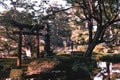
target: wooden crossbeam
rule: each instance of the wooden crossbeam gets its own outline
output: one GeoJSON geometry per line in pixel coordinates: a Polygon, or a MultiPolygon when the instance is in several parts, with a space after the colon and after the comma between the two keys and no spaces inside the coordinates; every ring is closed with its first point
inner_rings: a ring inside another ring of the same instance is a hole
{"type": "Polygon", "coordinates": [[[12,19],[8,20],[10,19],[7,20],[12,26],[17,27],[20,29],[30,29],[31,30],[32,28],[33,31],[38,30],[43,30],[44,28],[44,26],[43,25],[35,24],[37,25],[32,25],[20,23],[14,20],[10,20],[12,19]]]}

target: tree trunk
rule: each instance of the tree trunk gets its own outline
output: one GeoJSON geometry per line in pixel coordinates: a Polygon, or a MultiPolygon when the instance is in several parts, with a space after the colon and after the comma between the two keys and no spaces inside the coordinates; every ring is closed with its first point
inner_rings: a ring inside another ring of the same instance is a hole
{"type": "Polygon", "coordinates": [[[101,30],[99,29],[98,28],[93,39],[91,43],[92,44],[88,44],[88,47],[86,51],[85,56],[86,57],[90,60],[91,60],[93,50],[98,43],[99,38],[101,33],[101,30]]]}
{"type": "Polygon", "coordinates": [[[49,51],[50,53],[50,28],[48,24],[47,26],[46,32],[47,30],[47,32],[45,36],[45,51],[47,54],[45,55],[50,55],[49,51]]]}
{"type": "Polygon", "coordinates": [[[88,21],[88,25],[89,37],[88,44],[91,44],[92,42],[92,32],[93,28],[92,21],[90,20],[88,21]]]}

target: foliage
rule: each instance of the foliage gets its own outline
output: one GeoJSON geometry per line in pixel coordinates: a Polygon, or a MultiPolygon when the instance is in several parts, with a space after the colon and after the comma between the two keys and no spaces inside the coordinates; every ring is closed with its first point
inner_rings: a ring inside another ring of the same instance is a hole
{"type": "Polygon", "coordinates": [[[100,60],[108,62],[117,63],[119,63],[120,61],[120,54],[112,54],[110,55],[106,55],[101,57],[100,60]]]}
{"type": "MultiPolygon", "coordinates": [[[[36,76],[36,78],[38,77],[42,77],[46,76],[51,75],[54,77],[59,77],[63,75],[68,77],[69,78],[70,76],[74,78],[75,76],[78,77],[81,75],[88,76],[88,74],[93,74],[95,72],[96,68],[96,62],[94,60],[90,63],[88,62],[86,58],[81,56],[83,53],[79,54],[78,54],[72,57],[73,56],[67,55],[57,55],[44,58],[34,59],[27,60],[23,60],[22,63],[23,67],[20,68],[24,71],[24,74],[27,68],[27,65],[37,65],[39,63],[46,62],[50,63],[49,62],[53,61],[58,62],[58,63],[54,69],[53,68],[53,72],[56,70],[62,71],[61,72],[56,74],[55,72],[54,75],[49,73],[50,74],[44,74],[44,76],[42,75],[36,76]],[[57,76],[54,76],[55,75],[57,76]]],[[[9,65],[9,68],[16,69],[15,65],[16,63],[16,59],[3,59],[3,60],[0,65],[9,65]]],[[[10,73],[5,73],[8,74],[10,73]]],[[[25,74],[24,77],[26,76],[25,74]]]]}
{"type": "Polygon", "coordinates": [[[0,65],[11,65],[9,66],[13,65],[16,65],[16,59],[12,58],[14,59],[5,58],[4,57],[0,63],[0,65]]]}
{"type": "Polygon", "coordinates": [[[84,71],[91,72],[95,69],[96,65],[96,62],[94,61],[90,62],[92,63],[90,64],[86,62],[73,61],[75,62],[73,63],[72,68],[73,72],[78,72],[82,70],[84,71]]]}
{"type": "Polygon", "coordinates": [[[104,0],[66,0],[70,3],[71,3],[74,8],[75,12],[74,10],[75,17],[76,16],[80,18],[80,21],[79,22],[83,21],[83,22],[87,23],[87,27],[89,32],[88,37],[89,35],[88,44],[88,48],[87,48],[85,56],[90,59],[91,59],[92,55],[92,53],[93,49],[97,46],[96,45],[104,42],[107,43],[111,42],[115,40],[117,36],[117,32],[116,31],[113,35],[113,33],[111,33],[111,30],[115,28],[114,24],[119,24],[120,19],[119,18],[119,0],[114,0],[116,1],[112,0],[110,1],[106,0],[102,1],[104,0]],[[96,31],[93,30],[93,27],[96,26],[96,31]],[[107,35],[107,39],[106,37],[107,35]]]}
{"type": "Polygon", "coordinates": [[[0,78],[5,78],[9,77],[10,69],[15,67],[16,65],[16,59],[3,58],[5,59],[1,59],[0,66],[1,67],[0,74],[0,78]]]}
{"type": "MultiPolygon", "coordinates": [[[[4,32],[9,34],[4,37],[12,38],[11,39],[16,41],[17,43],[18,38],[19,37],[15,35],[11,35],[12,31],[16,31],[19,30],[19,29],[12,25],[10,20],[12,20],[22,24],[26,24],[33,25],[37,24],[45,26],[47,24],[51,25],[50,26],[50,32],[48,32],[50,35],[50,41],[48,39],[47,43],[49,41],[50,43],[51,40],[51,44],[53,44],[59,46],[59,43],[62,44],[62,41],[58,41],[61,40],[65,39],[70,38],[71,34],[71,29],[68,24],[68,13],[63,11],[66,11],[67,9],[64,10],[64,9],[65,8],[60,5],[56,3],[55,4],[57,5],[50,4],[50,1],[49,0],[35,1],[32,2],[31,0],[29,1],[24,0],[26,1],[17,0],[17,1],[10,0],[12,7],[13,5],[13,7],[9,9],[11,10],[5,11],[3,12],[1,18],[2,26],[3,24],[6,30],[6,32],[4,32]],[[22,9],[22,11],[20,10],[18,9],[22,9]],[[37,7],[37,11],[36,9],[37,7]]],[[[44,36],[46,32],[46,27],[43,32],[42,30],[41,33],[43,33],[44,36]]],[[[25,31],[32,32],[32,30],[29,30],[27,29],[22,30],[25,31]]],[[[24,39],[29,36],[26,36],[22,39],[24,39]]],[[[32,41],[29,43],[33,42],[32,39],[28,39],[32,41]]],[[[34,47],[36,46],[32,46],[32,48],[34,47]]],[[[31,28],[33,29],[35,27],[31,28]]],[[[25,40],[22,41],[25,42],[25,40]]],[[[33,36],[32,38],[34,38],[33,36]]]]}

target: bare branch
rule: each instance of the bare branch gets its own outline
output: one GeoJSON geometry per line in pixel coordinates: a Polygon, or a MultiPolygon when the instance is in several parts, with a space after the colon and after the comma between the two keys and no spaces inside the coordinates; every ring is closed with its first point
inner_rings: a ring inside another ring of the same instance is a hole
{"type": "Polygon", "coordinates": [[[69,7],[69,8],[56,11],[53,11],[52,14],[48,14],[48,15],[42,17],[41,19],[44,20],[49,19],[49,18],[57,13],[61,12],[66,11],[74,7],[76,6],[73,6],[73,7],[69,7]]]}
{"type": "Polygon", "coordinates": [[[120,31],[117,31],[115,35],[114,33],[114,37],[112,39],[108,40],[104,40],[102,36],[101,40],[98,41],[98,44],[105,42],[105,43],[109,43],[115,41],[117,38],[117,36],[120,31]]]}

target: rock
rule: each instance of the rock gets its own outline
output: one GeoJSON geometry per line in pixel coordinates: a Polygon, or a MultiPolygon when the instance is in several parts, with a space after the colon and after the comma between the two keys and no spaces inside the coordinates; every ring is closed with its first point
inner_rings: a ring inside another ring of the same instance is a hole
{"type": "Polygon", "coordinates": [[[55,67],[58,63],[59,62],[51,61],[44,61],[42,62],[35,61],[31,62],[28,66],[27,75],[39,74],[43,73],[47,73],[51,71],[51,70],[55,68],[55,67]]]}
{"type": "Polygon", "coordinates": [[[103,51],[104,53],[108,53],[108,49],[104,49],[103,51]]]}
{"type": "Polygon", "coordinates": [[[21,79],[23,75],[23,71],[20,69],[12,69],[10,72],[10,78],[14,80],[16,80],[21,79]]]}

